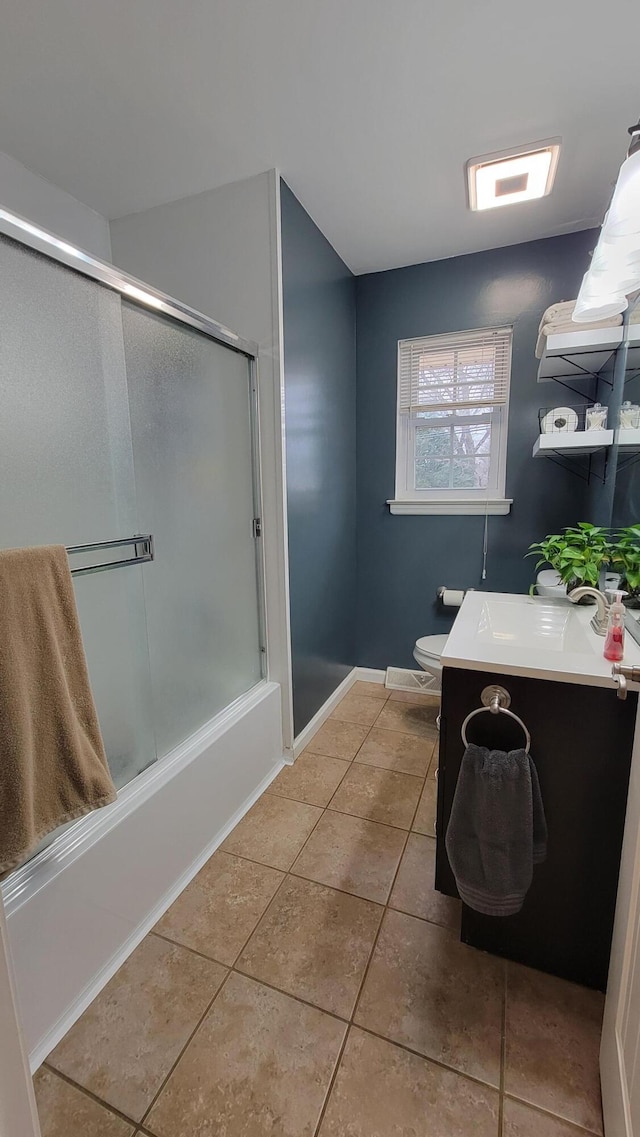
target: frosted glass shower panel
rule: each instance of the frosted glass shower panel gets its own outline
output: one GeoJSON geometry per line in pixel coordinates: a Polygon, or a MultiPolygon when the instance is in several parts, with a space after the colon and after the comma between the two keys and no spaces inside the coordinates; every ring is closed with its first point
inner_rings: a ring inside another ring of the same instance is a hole
{"type": "Polygon", "coordinates": [[[140,526],[155,535],[155,562],[143,568],[157,745],[164,754],[261,679],[258,590],[253,532],[254,500],[249,359],[194,330],[124,301],[122,310],[140,526]]]}
{"type": "MultiPolygon", "coordinates": [[[[130,426],[119,295],[8,238],[0,236],[0,547],[63,544],[67,546],[132,536],[138,530],[130,426]]],[[[114,781],[120,788],[155,759],[142,575],[139,569],[129,568],[73,579],[92,687],[114,781]]]]}
{"type": "Polygon", "coordinates": [[[0,516],[0,533],[16,545],[53,543],[80,544],[133,534],[137,521],[119,295],[6,237],[0,237],[0,371],[2,424],[0,516]]]}

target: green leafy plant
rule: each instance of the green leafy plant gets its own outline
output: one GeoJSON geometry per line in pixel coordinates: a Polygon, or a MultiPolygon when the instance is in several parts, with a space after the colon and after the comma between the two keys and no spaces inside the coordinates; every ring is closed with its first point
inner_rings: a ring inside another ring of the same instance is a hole
{"type": "Polygon", "coordinates": [[[621,587],[626,588],[631,595],[640,593],[640,523],[620,529],[617,534],[615,543],[612,547],[612,554],[611,563],[621,574],[621,587]]]}
{"type": "Polygon", "coordinates": [[[580,585],[598,586],[601,569],[612,559],[612,548],[608,531],[605,527],[595,526],[581,521],[577,526],[565,528],[560,534],[547,535],[542,541],[533,543],[529,548],[527,556],[538,555],[536,569],[547,563],[557,571],[562,582],[567,585],[568,592],[580,585]]]}

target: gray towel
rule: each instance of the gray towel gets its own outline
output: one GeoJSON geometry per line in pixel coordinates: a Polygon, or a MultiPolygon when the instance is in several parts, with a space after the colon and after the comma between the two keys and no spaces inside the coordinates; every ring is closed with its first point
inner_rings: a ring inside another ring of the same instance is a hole
{"type": "Polygon", "coordinates": [[[498,916],[512,915],[520,910],[532,879],[534,864],[544,860],[546,853],[547,829],[537,773],[534,764],[524,749],[505,752],[469,744],[463,756],[446,836],[446,848],[461,899],[474,910],[487,915],[498,916]]]}

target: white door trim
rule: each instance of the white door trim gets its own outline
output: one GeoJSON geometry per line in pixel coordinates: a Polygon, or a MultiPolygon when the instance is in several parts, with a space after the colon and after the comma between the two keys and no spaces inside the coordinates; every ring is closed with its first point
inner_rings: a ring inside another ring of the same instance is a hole
{"type": "Polygon", "coordinates": [[[640,1066],[636,1056],[636,1070],[628,1070],[625,1065],[623,1040],[634,976],[640,964],[637,952],[640,914],[640,708],[639,704],[631,770],[617,900],[600,1055],[600,1065],[605,1131],[608,1137],[634,1137],[629,1090],[629,1081],[633,1076],[640,1077],[640,1066]]]}

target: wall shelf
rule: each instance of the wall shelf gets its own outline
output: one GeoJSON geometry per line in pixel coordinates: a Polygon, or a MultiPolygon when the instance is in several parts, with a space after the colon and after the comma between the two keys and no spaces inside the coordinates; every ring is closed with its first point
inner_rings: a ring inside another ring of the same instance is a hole
{"type": "MultiPolygon", "coordinates": [[[[596,377],[606,365],[622,342],[623,330],[621,326],[608,328],[579,330],[548,336],[543,354],[539,363],[537,381],[541,383],[567,379],[586,379],[596,377]]],[[[629,328],[628,370],[640,367],[640,324],[632,324],[629,328]]]]}
{"type": "MultiPolygon", "coordinates": [[[[587,431],[583,430],[574,432],[555,432],[539,435],[534,445],[532,454],[534,458],[547,456],[555,454],[566,454],[572,457],[583,455],[589,455],[602,450],[613,444],[614,438],[614,430],[597,430],[587,431]]],[[[625,432],[640,436],[640,431],[625,432]]]]}
{"type": "Polygon", "coordinates": [[[640,452],[640,429],[624,429],[617,432],[616,440],[620,450],[626,453],[640,452]]]}
{"type": "MultiPolygon", "coordinates": [[[[539,383],[553,382],[575,393],[583,400],[607,402],[600,390],[600,385],[612,390],[616,353],[621,346],[626,332],[627,348],[625,383],[640,377],[640,323],[634,322],[626,328],[622,325],[606,328],[576,327],[575,331],[548,335],[536,378],[539,383]]],[[[607,451],[615,442],[624,458],[621,469],[640,459],[640,430],[610,430],[601,431],[554,432],[539,435],[533,447],[533,457],[545,457],[589,482],[594,477],[605,481],[608,461],[592,463],[592,455],[607,451]]]]}

